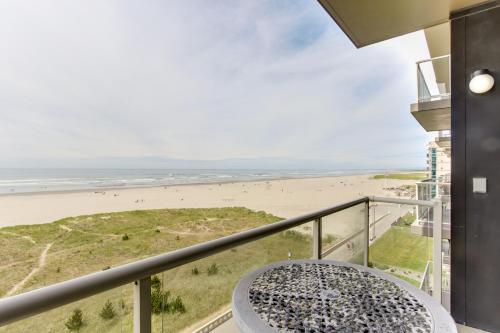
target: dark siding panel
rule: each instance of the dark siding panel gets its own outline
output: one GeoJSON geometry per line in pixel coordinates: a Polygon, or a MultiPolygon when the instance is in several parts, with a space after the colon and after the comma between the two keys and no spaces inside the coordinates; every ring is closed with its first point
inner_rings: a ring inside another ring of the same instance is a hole
{"type": "Polygon", "coordinates": [[[467,91],[466,100],[466,229],[466,321],[469,325],[495,332],[500,332],[500,87],[500,7],[466,17],[466,54],[465,72],[468,82],[468,75],[475,70],[485,68],[490,70],[496,79],[496,88],[486,94],[477,96],[467,91]],[[479,176],[488,178],[488,194],[472,194],[472,178],[479,176]]]}

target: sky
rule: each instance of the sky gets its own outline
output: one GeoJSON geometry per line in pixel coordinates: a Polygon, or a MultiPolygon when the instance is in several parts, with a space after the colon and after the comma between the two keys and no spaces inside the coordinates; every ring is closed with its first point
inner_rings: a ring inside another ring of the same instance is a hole
{"type": "Polygon", "coordinates": [[[425,168],[425,146],[430,137],[409,113],[410,103],[416,102],[415,62],[429,57],[423,33],[417,32],[357,50],[316,1],[302,0],[239,1],[231,0],[150,1],[110,0],[66,1],[2,0],[0,7],[0,167],[66,167],[91,166],[130,167],[138,164],[147,167],[153,159],[166,168],[172,160],[248,160],[253,167],[266,160],[295,161],[289,165],[322,168],[425,168]]]}

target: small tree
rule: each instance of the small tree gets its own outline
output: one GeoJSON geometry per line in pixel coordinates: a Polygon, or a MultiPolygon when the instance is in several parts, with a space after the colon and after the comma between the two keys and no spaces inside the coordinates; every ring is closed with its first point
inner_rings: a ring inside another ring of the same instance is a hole
{"type": "Polygon", "coordinates": [[[186,311],[185,307],[180,296],[177,296],[169,305],[169,309],[171,313],[175,313],[177,312],[181,313],[185,313],[186,311]]]}
{"type": "Polygon", "coordinates": [[[99,314],[101,318],[105,320],[109,320],[111,319],[116,315],[113,304],[109,301],[111,300],[107,300],[104,306],[101,310],[100,314],[99,314]]]}
{"type": "Polygon", "coordinates": [[[153,289],[151,296],[151,304],[152,312],[156,314],[159,314],[163,312],[168,312],[169,310],[169,303],[168,301],[170,296],[170,292],[168,291],[163,292],[162,290],[158,289],[153,289]]]}
{"type": "Polygon", "coordinates": [[[81,310],[79,309],[75,309],[69,319],[65,322],[65,326],[71,331],[79,331],[80,329],[83,325],[83,314],[81,310]]]}
{"type": "Polygon", "coordinates": [[[215,275],[217,274],[219,269],[216,263],[214,263],[208,268],[207,273],[210,277],[210,275],[215,275]]]}
{"type": "Polygon", "coordinates": [[[156,275],[152,277],[151,282],[151,287],[153,290],[157,290],[161,289],[161,282],[158,276],[156,275]]]}
{"type": "Polygon", "coordinates": [[[126,234],[125,233],[122,237],[123,242],[124,241],[129,240],[129,236],[126,234]]]}

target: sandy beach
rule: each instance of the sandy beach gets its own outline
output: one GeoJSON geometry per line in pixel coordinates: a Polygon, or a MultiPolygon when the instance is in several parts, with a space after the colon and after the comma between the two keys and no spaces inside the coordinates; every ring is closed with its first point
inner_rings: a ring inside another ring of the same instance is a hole
{"type": "Polygon", "coordinates": [[[0,226],[47,223],[66,217],[79,215],[142,209],[231,207],[240,206],[259,211],[260,210],[285,218],[291,217],[353,199],[365,195],[376,195],[393,196],[394,192],[386,189],[416,183],[410,180],[379,180],[371,179],[372,175],[347,176],[248,182],[195,185],[186,185],[144,188],[113,189],[94,191],[19,194],[0,196],[0,226]]]}

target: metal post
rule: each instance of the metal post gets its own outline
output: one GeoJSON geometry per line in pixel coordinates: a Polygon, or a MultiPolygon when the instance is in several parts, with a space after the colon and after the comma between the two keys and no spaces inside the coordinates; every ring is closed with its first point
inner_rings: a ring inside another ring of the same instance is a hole
{"type": "Polygon", "coordinates": [[[323,219],[319,218],[313,221],[313,259],[319,260],[321,259],[322,247],[322,220],[323,219]]]}
{"type": "Polygon", "coordinates": [[[148,277],[135,282],[134,291],[134,333],[151,333],[151,279],[152,278],[148,277]]]}
{"type": "Polygon", "coordinates": [[[364,227],[364,240],[363,238],[364,249],[363,264],[364,266],[368,266],[369,260],[369,241],[370,243],[369,236],[369,229],[370,225],[369,220],[369,211],[370,207],[369,202],[369,201],[365,202],[365,206],[364,227]]]}
{"type": "Polygon", "coordinates": [[[442,204],[441,199],[437,198],[432,201],[434,202],[433,209],[433,290],[432,294],[435,299],[441,304],[442,290],[442,204]]]}

